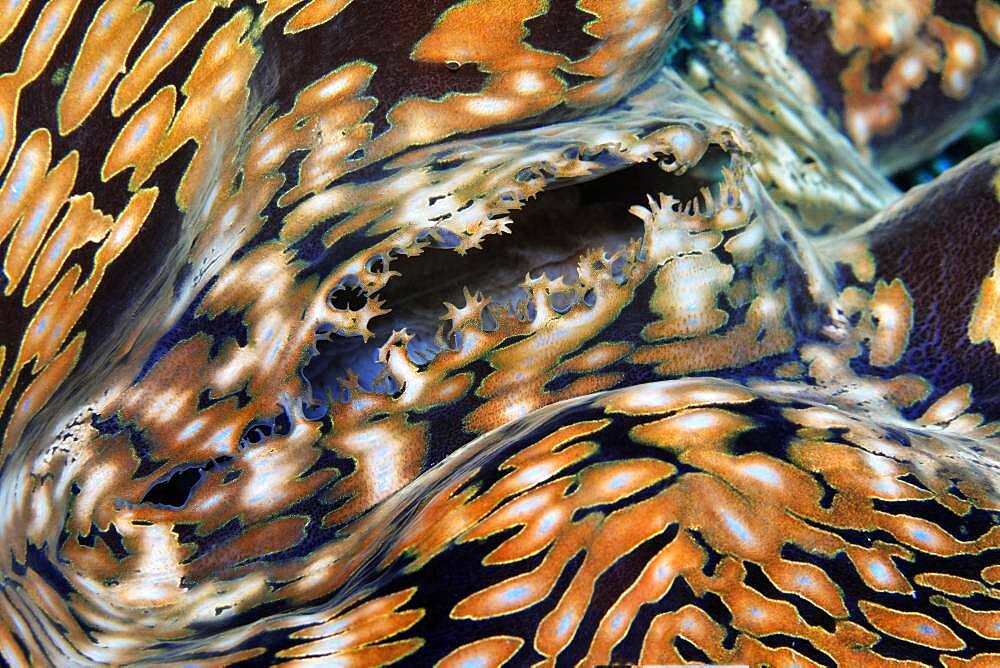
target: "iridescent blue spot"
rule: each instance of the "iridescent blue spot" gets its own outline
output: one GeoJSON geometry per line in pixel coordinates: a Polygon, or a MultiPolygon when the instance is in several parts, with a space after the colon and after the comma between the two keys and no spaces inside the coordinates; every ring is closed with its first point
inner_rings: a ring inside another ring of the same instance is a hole
{"type": "Polygon", "coordinates": [[[703,8],[698,4],[696,4],[691,11],[691,26],[700,31],[704,29],[706,18],[703,8]]]}
{"type": "Polygon", "coordinates": [[[52,37],[59,23],[59,21],[62,17],[59,12],[55,12],[50,17],[43,28],[42,35],[42,40],[47,41],[52,37]]]}
{"type": "Polygon", "coordinates": [[[229,439],[233,432],[232,428],[228,427],[216,433],[212,440],[215,444],[224,445],[227,440],[229,439]]]}
{"type": "Polygon", "coordinates": [[[595,89],[598,94],[603,95],[610,93],[614,88],[616,82],[616,78],[609,76],[605,77],[596,84],[595,89]]]}
{"type": "Polygon", "coordinates": [[[631,36],[625,45],[625,50],[631,51],[639,47],[641,43],[649,39],[650,29],[643,30],[631,36]]]}
{"type": "Polygon", "coordinates": [[[182,431],[179,435],[179,439],[185,439],[190,437],[196,433],[202,424],[200,419],[192,422],[186,427],[182,431]]]}
{"type": "Polygon", "coordinates": [[[945,171],[951,167],[954,163],[950,158],[942,156],[935,159],[932,163],[932,168],[935,172],[939,174],[945,171]]]}
{"type": "Polygon", "coordinates": [[[464,659],[461,664],[460,663],[461,668],[487,668],[488,665],[485,658],[480,656],[464,659]]]}
{"type": "Polygon", "coordinates": [[[104,72],[107,68],[106,62],[102,60],[88,79],[87,87],[92,89],[96,88],[104,72]]]}
{"type": "Polygon", "coordinates": [[[524,585],[520,585],[509,589],[502,593],[500,597],[504,602],[511,603],[518,603],[530,594],[530,589],[524,585]]]}
{"type": "Polygon", "coordinates": [[[33,214],[29,220],[28,227],[28,232],[33,235],[37,230],[48,211],[47,208],[38,205],[34,210],[33,214]]]}
{"type": "Polygon", "coordinates": [[[753,536],[744,524],[734,517],[727,511],[722,511],[722,516],[729,530],[737,536],[741,542],[748,543],[753,541],[753,536]]]}
{"type": "Polygon", "coordinates": [[[919,632],[925,635],[936,635],[936,630],[928,624],[925,623],[918,625],[919,632]]]}
{"type": "Polygon", "coordinates": [[[560,638],[564,637],[569,630],[573,621],[572,615],[568,613],[565,613],[560,620],[556,630],[556,636],[560,638]]]}
{"type": "Polygon", "coordinates": [[[627,485],[631,481],[633,476],[628,473],[619,473],[612,477],[609,482],[609,487],[612,489],[619,489],[627,485]]]}
{"type": "Polygon", "coordinates": [[[23,193],[27,186],[28,174],[28,170],[25,168],[21,168],[11,186],[10,194],[8,198],[12,203],[17,201],[23,193]]]}
{"type": "Polygon", "coordinates": [[[868,570],[876,580],[883,583],[889,580],[889,572],[885,565],[881,562],[876,561],[869,564],[868,570]]]}
{"type": "Polygon", "coordinates": [[[64,235],[60,235],[52,245],[49,250],[48,254],[53,259],[59,256],[65,248],[67,239],[64,235]]]}
{"type": "Polygon", "coordinates": [[[757,463],[748,465],[743,468],[744,473],[760,481],[773,485],[778,485],[781,481],[780,477],[773,468],[764,464],[757,463]]]}

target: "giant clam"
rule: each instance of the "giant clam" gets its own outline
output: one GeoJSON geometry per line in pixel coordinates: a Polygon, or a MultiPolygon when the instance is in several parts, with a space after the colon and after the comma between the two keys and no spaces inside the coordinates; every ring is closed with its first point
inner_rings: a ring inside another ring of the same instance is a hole
{"type": "Polygon", "coordinates": [[[458,665],[733,663],[777,665],[997,665],[1000,660],[998,437],[1000,430],[1000,142],[903,193],[888,177],[926,161],[996,107],[1000,74],[1000,4],[994,0],[255,0],[15,0],[0,7],[0,509],[0,653],[9,665],[179,664],[458,665]]]}

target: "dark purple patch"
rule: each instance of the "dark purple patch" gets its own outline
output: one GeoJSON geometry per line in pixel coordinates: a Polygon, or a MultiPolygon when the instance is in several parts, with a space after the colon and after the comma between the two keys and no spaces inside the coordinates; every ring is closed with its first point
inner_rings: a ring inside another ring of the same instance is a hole
{"type": "Polygon", "coordinates": [[[968,324],[983,281],[992,269],[1000,241],[1000,206],[991,182],[996,172],[986,153],[980,155],[924,189],[920,198],[895,212],[890,219],[871,233],[870,239],[880,277],[887,281],[902,278],[914,301],[914,324],[909,347],[893,371],[919,373],[933,383],[937,395],[967,381],[973,384],[976,410],[985,412],[990,420],[1000,417],[1000,358],[990,341],[974,345],[967,336],[968,324]]]}
{"type": "Polygon", "coordinates": [[[586,25],[597,18],[597,16],[578,8],[575,0],[551,0],[548,12],[524,22],[529,32],[525,42],[539,50],[562,54],[574,61],[584,58],[600,43],[598,39],[584,32],[586,25]]]}

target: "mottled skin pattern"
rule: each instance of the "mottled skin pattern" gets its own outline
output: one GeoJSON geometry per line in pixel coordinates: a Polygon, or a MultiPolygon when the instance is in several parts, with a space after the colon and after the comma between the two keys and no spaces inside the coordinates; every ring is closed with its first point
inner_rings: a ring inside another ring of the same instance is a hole
{"type": "Polygon", "coordinates": [[[911,163],[928,152],[994,103],[992,93],[1000,84],[1000,6],[993,0],[963,1],[901,0],[818,0],[811,2],[722,2],[730,16],[747,12],[748,20],[742,23],[731,19],[713,22],[720,37],[731,24],[741,26],[733,35],[736,42],[754,40],[769,11],[783,26],[788,38],[788,53],[806,70],[821,109],[841,119],[845,133],[885,168],[890,169],[911,163]],[[758,3],[760,7],[753,19],[748,15],[758,3]]]}
{"type": "Polygon", "coordinates": [[[985,149],[930,183],[901,195],[880,171],[919,161],[993,105],[1000,74],[1000,4],[991,0],[778,0],[472,0],[32,1],[0,5],[0,545],[0,654],[9,665],[169,664],[460,665],[740,663],[759,665],[997,665],[1000,661],[1000,380],[1000,144],[985,149]]]}

